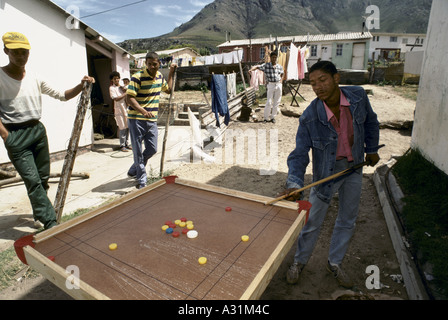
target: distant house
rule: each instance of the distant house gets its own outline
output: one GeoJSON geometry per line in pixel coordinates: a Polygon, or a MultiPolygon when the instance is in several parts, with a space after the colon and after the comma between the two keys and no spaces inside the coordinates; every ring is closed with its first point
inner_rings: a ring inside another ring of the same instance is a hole
{"type": "Polygon", "coordinates": [[[369,58],[374,57],[374,60],[382,59],[389,60],[404,59],[406,53],[411,52],[424,51],[426,47],[426,34],[415,34],[393,33],[376,33],[372,33],[372,38],[370,44],[370,49],[369,58]]]}
{"type": "MultiPolygon", "coordinates": [[[[204,63],[199,60],[200,54],[196,52],[196,51],[188,47],[183,48],[171,49],[155,52],[160,56],[162,63],[162,67],[167,66],[168,63],[174,60],[178,65],[179,67],[183,67],[197,65],[201,65],[204,63]]],[[[135,65],[138,69],[145,65],[145,58],[147,53],[140,53],[134,55],[135,59],[135,65]]]]}
{"type": "Polygon", "coordinates": [[[310,47],[310,56],[307,62],[309,66],[320,60],[330,60],[340,69],[345,69],[366,70],[367,68],[370,40],[373,36],[368,32],[343,32],[335,34],[304,35],[281,37],[274,37],[253,39],[233,40],[218,45],[219,53],[231,52],[236,48],[240,48],[244,50],[243,58],[242,62],[258,62],[263,61],[267,46],[270,50],[277,43],[281,50],[286,51],[293,42],[296,47],[306,45],[310,47]]]}
{"type": "MultiPolygon", "coordinates": [[[[0,31],[2,35],[10,30],[20,32],[27,36],[31,44],[30,58],[26,70],[32,70],[46,79],[56,88],[63,90],[71,88],[80,82],[83,76],[88,74],[96,78],[96,83],[92,92],[92,105],[107,106],[108,113],[113,112],[112,102],[109,96],[109,73],[115,70],[121,73],[122,78],[130,77],[129,62],[131,54],[113,43],[81,21],[77,21],[67,11],[48,0],[22,0],[18,1],[0,1],[0,31]]],[[[60,102],[44,95],[42,121],[46,127],[49,138],[50,152],[55,153],[65,151],[71,135],[78,103],[76,98],[66,102],[60,102]]],[[[92,145],[94,128],[98,119],[98,115],[89,111],[84,124],[79,146],[84,147],[92,145]]],[[[0,145],[0,163],[9,163],[9,159],[2,143],[0,145]]],[[[0,57],[0,66],[4,66],[9,62],[7,56],[1,52],[0,57]]]]}

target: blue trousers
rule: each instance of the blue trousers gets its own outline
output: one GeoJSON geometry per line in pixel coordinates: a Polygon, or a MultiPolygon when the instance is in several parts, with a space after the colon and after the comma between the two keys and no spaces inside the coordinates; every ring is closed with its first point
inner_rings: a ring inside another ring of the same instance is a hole
{"type": "MultiPolygon", "coordinates": [[[[360,198],[361,196],[362,174],[354,172],[336,179],[333,185],[332,194],[338,191],[339,199],[339,209],[330,244],[329,257],[328,259],[330,263],[340,265],[344,257],[355,228],[355,223],[358,215],[360,198]]],[[[330,203],[325,202],[318,197],[313,186],[310,192],[309,202],[313,205],[310,210],[309,219],[299,235],[297,248],[294,261],[303,264],[307,263],[313,251],[319,236],[321,226],[325,218],[330,203]]],[[[339,172],[348,168],[350,165],[345,159],[336,161],[335,173],[339,172]]]]}
{"type": "Polygon", "coordinates": [[[147,181],[146,165],[150,158],[157,153],[158,131],[157,122],[142,120],[128,119],[128,124],[131,140],[134,162],[128,171],[128,175],[135,177],[139,185],[146,185],[147,181]],[[142,149],[144,144],[144,150],[142,149]]]}

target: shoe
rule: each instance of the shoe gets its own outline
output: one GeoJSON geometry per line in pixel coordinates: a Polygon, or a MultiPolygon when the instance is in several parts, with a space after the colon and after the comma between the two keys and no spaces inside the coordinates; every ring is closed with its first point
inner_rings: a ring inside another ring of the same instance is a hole
{"type": "Polygon", "coordinates": [[[291,284],[295,284],[298,282],[300,273],[301,273],[305,265],[304,265],[300,263],[295,263],[291,265],[286,274],[286,277],[287,283],[291,284]]]}
{"type": "Polygon", "coordinates": [[[126,147],[122,147],[121,146],[120,151],[125,152],[129,152],[129,151],[126,147]]]}
{"type": "Polygon", "coordinates": [[[129,146],[124,147],[128,150],[132,150],[132,148],[133,147],[129,146]]]}
{"type": "Polygon", "coordinates": [[[327,269],[333,276],[338,282],[341,286],[348,289],[352,288],[354,284],[346,274],[341,268],[339,265],[333,265],[328,262],[327,265],[327,269]]]}
{"type": "Polygon", "coordinates": [[[136,188],[139,190],[147,186],[144,184],[139,184],[135,186],[137,187],[136,188]]]}
{"type": "Polygon", "coordinates": [[[34,222],[34,226],[37,230],[38,229],[44,228],[44,224],[41,222],[37,220],[35,221],[34,222]]]}
{"type": "Polygon", "coordinates": [[[269,122],[265,119],[264,121],[263,119],[263,123],[266,123],[269,122]]]}
{"type": "Polygon", "coordinates": [[[275,122],[275,119],[271,119],[271,122],[275,124],[276,120],[275,122]]]}

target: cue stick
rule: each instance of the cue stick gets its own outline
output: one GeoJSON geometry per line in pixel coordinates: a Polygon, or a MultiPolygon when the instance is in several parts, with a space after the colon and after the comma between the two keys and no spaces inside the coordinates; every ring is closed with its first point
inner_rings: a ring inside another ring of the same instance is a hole
{"type": "Polygon", "coordinates": [[[60,179],[54,204],[54,208],[56,213],[57,222],[60,222],[68,189],[69,184],[73,169],[83,124],[90,100],[90,95],[92,88],[92,83],[85,81],[83,85],[82,93],[79,101],[77,113],[75,119],[71,137],[68,146],[60,179]]]}
{"type": "Polygon", "coordinates": [[[168,134],[168,132],[170,124],[171,111],[172,105],[171,107],[172,98],[174,93],[177,75],[177,69],[176,67],[175,72],[173,78],[173,84],[171,90],[169,101],[169,106],[168,115],[166,123],[164,136],[163,143],[161,159],[160,168],[160,178],[164,177],[163,176],[164,164],[165,155],[165,151],[168,134]]]}
{"type": "Polygon", "coordinates": [[[297,193],[301,192],[312,187],[320,184],[337,178],[343,175],[347,174],[356,170],[370,163],[370,162],[366,161],[352,167],[346,169],[342,171],[315,182],[309,185],[293,191],[288,194],[284,195],[265,203],[265,205],[270,205],[297,193]]]}

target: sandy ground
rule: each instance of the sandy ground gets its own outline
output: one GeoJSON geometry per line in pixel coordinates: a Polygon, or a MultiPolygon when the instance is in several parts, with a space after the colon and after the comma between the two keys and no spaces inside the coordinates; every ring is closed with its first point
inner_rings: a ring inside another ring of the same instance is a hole
{"type": "MultiPolygon", "coordinates": [[[[390,238],[375,187],[372,179],[375,168],[365,167],[363,177],[363,188],[359,216],[355,233],[342,266],[352,278],[356,285],[353,291],[348,291],[339,286],[326,270],[326,264],[330,238],[337,214],[338,204],[337,198],[333,199],[315,250],[297,285],[288,285],[285,280],[285,273],[291,262],[296,248],[293,246],[261,298],[265,299],[300,300],[361,299],[408,299],[404,284],[393,280],[393,276],[401,273],[390,238]],[[367,290],[366,285],[367,274],[366,268],[372,265],[379,266],[381,289],[367,290]]],[[[209,144],[210,154],[215,156],[219,163],[208,164],[202,161],[180,165],[173,174],[183,178],[267,196],[275,197],[282,189],[286,179],[287,171],[286,158],[293,149],[298,125],[298,118],[278,114],[276,124],[250,121],[244,122],[233,120],[226,134],[250,135],[255,131],[259,137],[261,132],[266,133],[266,143],[263,139],[247,142],[244,158],[238,148],[240,144],[233,138],[233,148],[229,147],[231,139],[221,148],[212,149],[209,144]],[[277,137],[278,144],[270,145],[270,137],[277,137]],[[266,175],[264,169],[270,169],[270,175],[266,175]],[[226,156],[220,157],[221,152],[226,156]],[[248,155],[247,150],[252,150],[248,155]]],[[[366,85],[365,89],[373,89],[373,94],[369,98],[381,124],[399,124],[405,121],[413,121],[415,102],[398,96],[392,88],[366,85]]],[[[14,286],[0,292],[0,299],[70,299],[66,294],[43,278],[37,278],[19,282],[14,286]]],[[[411,130],[402,130],[382,129],[380,135],[380,143],[386,146],[379,151],[381,159],[378,166],[388,162],[392,156],[404,154],[410,146],[411,130]]],[[[303,84],[300,91],[306,100],[297,107],[291,107],[300,114],[314,97],[311,87],[303,84]]],[[[176,102],[204,102],[202,95],[187,93],[176,93],[176,102]]],[[[307,184],[311,182],[311,166],[308,166],[307,184]]],[[[261,107],[254,115],[260,119],[263,111],[261,107]]],[[[306,200],[310,191],[305,191],[306,200]]]]}

